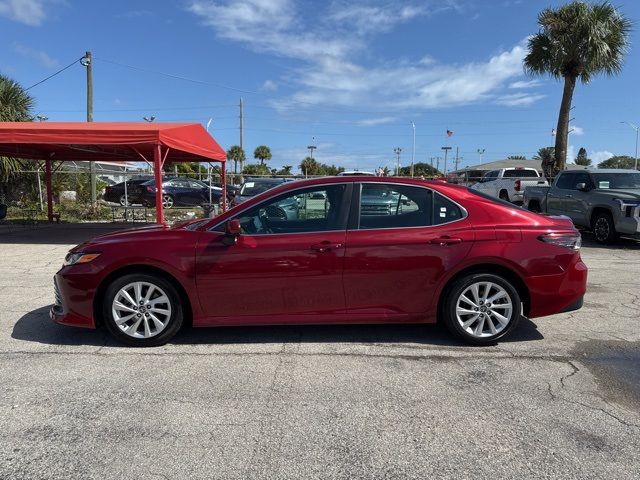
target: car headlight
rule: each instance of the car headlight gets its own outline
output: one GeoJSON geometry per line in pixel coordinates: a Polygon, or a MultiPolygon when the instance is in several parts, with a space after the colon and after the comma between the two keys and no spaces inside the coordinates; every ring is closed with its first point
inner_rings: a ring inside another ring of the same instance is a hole
{"type": "Polygon", "coordinates": [[[629,207],[634,208],[640,205],[640,200],[630,199],[622,199],[616,198],[615,200],[619,203],[621,211],[624,213],[628,206],[629,207]]]}
{"type": "Polygon", "coordinates": [[[100,253],[93,253],[75,252],[73,253],[71,252],[66,255],[63,266],[75,265],[76,264],[88,263],[92,261],[100,255],[100,253]]]}

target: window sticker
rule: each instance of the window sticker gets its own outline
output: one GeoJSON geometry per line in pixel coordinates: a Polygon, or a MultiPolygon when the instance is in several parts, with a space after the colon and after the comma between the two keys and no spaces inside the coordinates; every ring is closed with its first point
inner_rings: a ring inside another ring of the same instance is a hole
{"type": "Polygon", "coordinates": [[[446,218],[446,213],[444,212],[440,212],[440,215],[438,215],[442,218],[446,218]]]}
{"type": "Polygon", "coordinates": [[[610,182],[608,181],[599,181],[598,184],[598,188],[607,189],[611,188],[610,187],[610,182]]]}
{"type": "Polygon", "coordinates": [[[255,185],[255,183],[253,182],[248,182],[244,185],[248,188],[253,188],[255,185]]]}

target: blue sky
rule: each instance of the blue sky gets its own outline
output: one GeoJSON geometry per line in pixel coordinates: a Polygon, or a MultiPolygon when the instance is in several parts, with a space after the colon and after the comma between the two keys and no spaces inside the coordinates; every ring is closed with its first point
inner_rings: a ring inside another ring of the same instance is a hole
{"type": "MultiPolygon", "coordinates": [[[[161,1],[0,0],[0,23],[5,41],[0,53],[0,72],[29,87],[92,50],[94,61],[94,117],[96,121],[136,121],[153,114],[160,121],[188,121],[205,123],[213,117],[210,131],[224,148],[238,143],[238,102],[241,95],[245,104],[245,149],[250,157],[256,145],[265,144],[272,148],[272,166],[298,165],[312,142],[318,147],[313,155],[321,161],[359,169],[395,164],[393,147],[402,147],[401,163],[407,166],[412,156],[412,120],[416,126],[415,162],[442,155],[441,146],[459,147],[462,166],[480,163],[477,149],[484,149],[484,162],[518,154],[530,158],[540,147],[552,144],[562,85],[553,79],[525,77],[521,68],[526,36],[536,32],[537,11],[563,2],[528,0],[300,0],[193,0],[161,1]],[[447,128],[455,133],[450,139],[445,136],[447,128]]],[[[635,45],[639,34],[635,30],[623,74],[615,78],[597,77],[588,86],[578,85],[574,99],[570,156],[583,146],[597,162],[616,154],[634,154],[635,133],[620,121],[640,122],[640,56],[635,45]]],[[[37,101],[36,111],[54,120],[85,120],[85,68],[78,64],[30,90],[37,101]]],[[[640,1],[616,1],[624,13],[640,26],[640,1]]]]}

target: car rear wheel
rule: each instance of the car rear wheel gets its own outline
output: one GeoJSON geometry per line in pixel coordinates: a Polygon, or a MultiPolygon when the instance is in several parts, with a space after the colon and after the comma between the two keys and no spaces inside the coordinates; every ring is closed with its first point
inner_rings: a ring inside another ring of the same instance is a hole
{"type": "Polygon", "coordinates": [[[163,195],[163,207],[169,209],[173,207],[174,205],[174,199],[171,195],[165,194],[167,195],[163,195]]]}
{"type": "Polygon", "coordinates": [[[618,237],[612,217],[609,213],[602,212],[597,214],[594,218],[592,228],[596,241],[602,244],[614,244],[618,237]]]}
{"type": "Polygon", "coordinates": [[[509,196],[507,192],[503,190],[499,193],[499,198],[502,200],[509,202],[509,196]]]}
{"type": "Polygon", "coordinates": [[[446,297],[444,304],[444,320],[449,331],[467,343],[475,345],[490,345],[509,334],[515,327],[520,319],[522,308],[521,300],[516,289],[511,282],[501,276],[490,274],[472,274],[461,278],[452,285],[446,297]]]}
{"type": "Polygon", "coordinates": [[[121,206],[127,206],[128,204],[127,200],[129,199],[123,194],[120,197],[119,202],[121,206]]]}
{"type": "Polygon", "coordinates": [[[172,338],[179,330],[183,321],[183,311],[179,295],[173,286],[163,278],[147,274],[130,274],[119,278],[112,282],[107,289],[103,303],[103,320],[110,333],[120,341],[129,345],[142,347],[163,345],[172,338]]]}

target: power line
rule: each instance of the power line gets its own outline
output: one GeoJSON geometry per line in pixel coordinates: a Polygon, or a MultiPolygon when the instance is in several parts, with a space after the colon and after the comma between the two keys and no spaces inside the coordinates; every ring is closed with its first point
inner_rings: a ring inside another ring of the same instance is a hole
{"type": "Polygon", "coordinates": [[[110,60],[99,58],[99,61],[147,73],[150,73],[167,77],[199,84],[217,87],[237,92],[249,94],[259,94],[258,92],[250,91],[212,82],[195,79],[173,74],[144,68],[122,63],[110,60]]]}
{"type": "Polygon", "coordinates": [[[80,59],[76,59],[78,60],[75,60],[70,64],[54,73],[53,74],[48,76],[42,80],[32,85],[25,89],[25,90],[29,90],[39,85],[56,76],[64,71],[68,69],[80,61],[80,59]]]}

